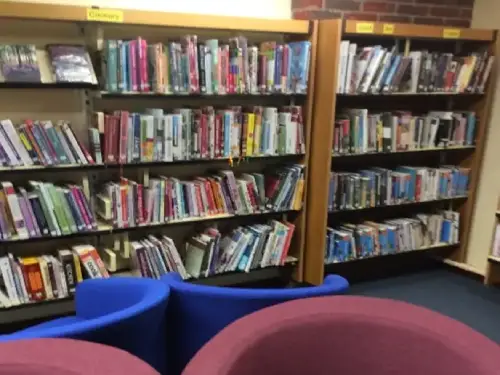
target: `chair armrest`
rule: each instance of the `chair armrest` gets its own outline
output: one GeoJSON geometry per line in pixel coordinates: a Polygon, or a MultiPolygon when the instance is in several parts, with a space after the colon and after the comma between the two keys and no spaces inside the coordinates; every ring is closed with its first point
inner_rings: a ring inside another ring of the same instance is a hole
{"type": "Polygon", "coordinates": [[[349,287],[349,283],[344,277],[337,275],[327,275],[324,280],[323,285],[328,285],[335,288],[335,292],[337,293],[341,293],[346,291],[349,287]]]}

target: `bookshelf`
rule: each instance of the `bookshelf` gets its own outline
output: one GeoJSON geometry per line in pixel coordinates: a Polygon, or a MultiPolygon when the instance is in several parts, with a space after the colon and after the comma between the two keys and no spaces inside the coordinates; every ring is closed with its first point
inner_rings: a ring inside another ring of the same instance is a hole
{"type": "Polygon", "coordinates": [[[484,275],[484,285],[494,285],[500,283],[500,255],[498,251],[500,244],[500,233],[498,227],[500,220],[500,198],[497,203],[497,209],[495,213],[495,222],[493,230],[493,236],[487,262],[486,271],[484,275]]]}
{"type": "MultiPolygon", "coordinates": [[[[30,165],[9,166],[0,168],[3,181],[11,181],[15,187],[25,186],[28,180],[62,183],[70,182],[79,185],[96,219],[96,226],[92,229],[58,235],[22,238],[16,234],[0,242],[1,256],[11,252],[17,256],[38,256],[75,245],[85,243],[97,247],[111,247],[119,241],[133,242],[150,234],[171,236],[179,249],[183,239],[209,225],[226,230],[238,225],[264,224],[271,219],[287,221],[295,226],[287,257],[282,265],[253,269],[248,272],[230,272],[191,280],[202,284],[219,285],[243,284],[273,278],[294,278],[301,280],[304,264],[305,223],[307,207],[305,197],[301,209],[263,209],[242,213],[225,213],[117,227],[97,216],[97,193],[105,181],[117,181],[123,177],[145,183],[155,176],[164,175],[183,179],[198,176],[210,176],[214,170],[231,170],[238,176],[242,173],[259,173],[290,164],[304,165],[303,197],[307,194],[308,166],[316,54],[317,22],[282,20],[272,20],[150,12],[121,9],[103,9],[49,4],[2,2],[0,6],[0,31],[4,29],[2,44],[35,44],[42,77],[40,83],[18,82],[5,82],[0,75],[0,117],[11,119],[16,124],[25,119],[67,120],[76,138],[89,150],[87,129],[92,125],[95,112],[130,111],[142,111],[147,108],[163,108],[167,110],[183,106],[191,108],[233,106],[302,106],[304,148],[302,152],[236,157],[226,157],[165,161],[137,161],[112,164],[107,162],[90,164],[30,165]],[[78,44],[86,47],[96,68],[102,55],[105,41],[109,39],[132,39],[141,37],[152,43],[176,40],[186,34],[197,34],[203,41],[210,38],[225,40],[241,35],[257,45],[265,41],[284,43],[299,41],[310,41],[309,83],[307,92],[209,95],[195,93],[179,94],[104,91],[102,84],[57,83],[50,74],[50,61],[44,47],[50,44],[78,44]],[[25,26],[28,21],[30,25],[29,31],[25,26]]],[[[20,321],[70,313],[73,309],[72,298],[66,298],[20,305],[0,310],[0,322],[20,321]]]]}
{"type": "Polygon", "coordinates": [[[390,90],[377,92],[370,86],[367,93],[346,93],[339,88],[339,78],[342,72],[330,68],[341,66],[341,42],[346,40],[360,48],[379,45],[389,51],[395,46],[395,52],[403,57],[409,56],[412,50],[426,50],[457,55],[486,50],[491,55],[498,56],[498,43],[495,31],[489,30],[450,28],[444,27],[345,20],[323,20],[318,24],[318,56],[316,62],[315,102],[309,165],[309,186],[314,186],[314,193],[307,196],[307,229],[305,244],[307,251],[305,255],[304,281],[318,285],[327,273],[336,273],[355,276],[361,273],[381,275],[387,270],[383,267],[402,269],[404,261],[398,261],[404,258],[408,259],[423,254],[430,254],[440,257],[451,264],[462,264],[465,259],[480,169],[496,75],[493,68],[485,92],[452,91],[438,92],[421,92],[411,89],[400,92],[390,90]],[[477,117],[474,142],[425,148],[367,152],[343,153],[333,151],[337,135],[334,124],[350,108],[367,108],[368,115],[390,111],[410,111],[414,113],[428,113],[432,111],[473,111],[477,117]],[[395,204],[373,206],[372,202],[362,208],[330,210],[329,196],[330,186],[330,172],[341,173],[350,173],[375,167],[394,169],[401,166],[436,167],[443,165],[455,165],[460,171],[470,168],[468,175],[468,191],[444,198],[435,197],[421,201],[416,199],[395,204]],[[325,261],[325,251],[328,241],[327,227],[343,230],[343,223],[361,224],[366,221],[381,222],[388,220],[413,217],[417,214],[430,214],[441,210],[459,212],[460,221],[458,241],[442,243],[438,241],[415,249],[407,248],[402,252],[375,255],[363,254],[357,257],[329,262],[325,261]]]}

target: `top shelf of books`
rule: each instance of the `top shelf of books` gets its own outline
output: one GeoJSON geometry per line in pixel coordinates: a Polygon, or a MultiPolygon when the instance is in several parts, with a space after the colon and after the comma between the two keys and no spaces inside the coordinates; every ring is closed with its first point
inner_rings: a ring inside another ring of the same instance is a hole
{"type": "Polygon", "coordinates": [[[83,22],[109,24],[122,24],[191,29],[235,30],[240,31],[287,34],[310,34],[309,21],[264,19],[240,17],[234,17],[162,12],[144,11],[125,9],[107,9],[103,8],[33,3],[17,3],[8,1],[0,3],[0,18],[28,19],[54,21],[83,22]]]}
{"type": "Polygon", "coordinates": [[[495,31],[482,29],[458,28],[409,24],[374,22],[349,20],[344,23],[343,34],[353,35],[397,37],[424,39],[451,39],[490,42],[494,40],[495,36],[495,31]]]}

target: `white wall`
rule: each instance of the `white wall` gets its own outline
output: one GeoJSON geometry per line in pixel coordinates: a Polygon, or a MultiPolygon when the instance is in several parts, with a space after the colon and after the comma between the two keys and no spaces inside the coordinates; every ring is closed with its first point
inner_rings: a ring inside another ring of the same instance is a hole
{"type": "Polygon", "coordinates": [[[123,8],[147,10],[153,10],[174,12],[212,14],[234,16],[256,17],[260,18],[287,19],[291,18],[291,0],[94,0],[92,1],[86,0],[13,0],[19,2],[59,3],[57,4],[88,6],[97,6],[111,8],[123,8]]]}
{"type": "MultiPolygon", "coordinates": [[[[497,201],[500,191],[500,149],[499,145],[500,137],[500,82],[497,81],[497,85],[492,107],[487,140],[483,160],[482,172],[480,178],[478,191],[469,240],[466,263],[485,273],[487,261],[491,246],[495,221],[495,213],[497,205],[497,201]]],[[[473,16],[472,27],[496,29],[500,27],[500,0],[475,0],[473,16]]],[[[499,59],[497,55],[497,70],[499,66],[499,59]]]]}

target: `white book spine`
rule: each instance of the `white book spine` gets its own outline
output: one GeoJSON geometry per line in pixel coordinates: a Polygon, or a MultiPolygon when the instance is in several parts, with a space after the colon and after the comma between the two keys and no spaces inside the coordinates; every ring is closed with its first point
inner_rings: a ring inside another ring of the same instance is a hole
{"type": "Polygon", "coordinates": [[[12,166],[17,166],[22,164],[22,163],[16,156],[15,152],[11,147],[11,146],[8,141],[3,135],[4,134],[0,134],[0,144],[4,150],[7,155],[7,157],[9,160],[9,165],[12,166]]]}
{"type": "Polygon", "coordinates": [[[372,59],[371,59],[366,72],[366,76],[363,80],[360,90],[362,93],[366,93],[369,91],[371,84],[378,69],[386,53],[386,50],[380,47],[376,47],[372,59]]]}
{"type": "Polygon", "coordinates": [[[2,186],[7,199],[7,203],[11,214],[14,226],[18,235],[20,239],[25,239],[29,238],[29,233],[26,225],[26,221],[22,214],[22,212],[19,203],[18,197],[15,192],[13,185],[9,182],[2,182],[2,186]]]}
{"type": "Polygon", "coordinates": [[[54,297],[50,282],[50,278],[48,268],[47,261],[45,257],[39,257],[38,260],[39,262],[42,279],[47,299],[53,299],[54,297]]]}
{"type": "Polygon", "coordinates": [[[16,289],[13,275],[9,260],[7,257],[0,257],[0,270],[2,274],[7,293],[12,305],[16,306],[22,304],[17,293],[16,289]]]}
{"type": "Polygon", "coordinates": [[[69,126],[68,124],[64,124],[63,123],[62,128],[69,140],[72,146],[76,152],[82,164],[88,164],[88,161],[80,147],[73,132],[69,126]]]}
{"type": "Polygon", "coordinates": [[[0,121],[0,123],[4,129],[5,132],[9,138],[12,144],[15,149],[21,160],[25,165],[30,166],[34,164],[29,155],[27,151],[23,145],[10,119],[0,121]]]}
{"type": "Polygon", "coordinates": [[[345,93],[350,94],[348,93],[352,93],[355,91],[355,87],[354,87],[352,78],[354,69],[355,69],[356,56],[357,44],[353,43],[349,44],[348,57],[347,70],[345,80],[345,93]]]}
{"type": "Polygon", "coordinates": [[[163,117],[164,125],[164,152],[163,159],[165,162],[169,162],[173,161],[173,156],[172,139],[173,141],[172,127],[173,115],[167,115],[163,117]]]}
{"type": "Polygon", "coordinates": [[[342,41],[340,47],[340,57],[338,69],[337,74],[337,80],[338,84],[337,93],[341,94],[345,92],[345,88],[346,78],[349,50],[349,41],[342,41]]]}
{"type": "Polygon", "coordinates": [[[64,136],[61,128],[57,128],[56,131],[57,136],[63,148],[65,153],[69,160],[70,164],[81,164],[80,160],[76,160],[65,137],[64,136]]]}
{"type": "Polygon", "coordinates": [[[265,247],[262,259],[260,265],[261,268],[264,268],[270,265],[269,262],[271,254],[276,243],[276,233],[273,229],[273,232],[270,233],[266,244],[265,247]]]}

